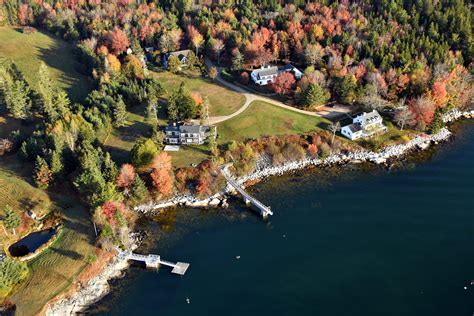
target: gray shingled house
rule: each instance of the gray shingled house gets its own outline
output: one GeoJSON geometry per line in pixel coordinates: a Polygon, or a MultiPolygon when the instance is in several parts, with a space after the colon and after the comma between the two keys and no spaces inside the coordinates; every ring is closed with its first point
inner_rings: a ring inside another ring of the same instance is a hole
{"type": "Polygon", "coordinates": [[[189,125],[173,123],[169,125],[165,128],[165,140],[166,144],[172,145],[187,144],[192,144],[199,145],[204,143],[208,136],[210,131],[210,127],[201,125],[189,125]]]}

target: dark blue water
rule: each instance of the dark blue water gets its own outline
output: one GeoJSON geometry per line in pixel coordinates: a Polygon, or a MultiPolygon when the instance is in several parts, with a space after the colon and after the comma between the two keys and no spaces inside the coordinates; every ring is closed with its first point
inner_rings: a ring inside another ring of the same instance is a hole
{"type": "Polygon", "coordinates": [[[29,254],[35,252],[39,248],[46,243],[57,233],[56,229],[51,228],[37,232],[32,233],[24,237],[24,238],[13,244],[9,247],[9,251],[12,256],[17,257],[21,257],[29,254]]]}
{"type": "Polygon", "coordinates": [[[453,142],[441,146],[427,160],[395,170],[345,170],[337,177],[331,172],[307,172],[297,175],[274,179],[255,187],[252,192],[264,202],[271,205],[275,214],[267,223],[237,206],[225,212],[184,210],[172,213],[149,226],[159,239],[148,250],[161,254],[165,259],[191,262],[191,266],[184,278],[174,275],[164,268],[157,273],[137,267],[131,268],[126,278],[116,282],[112,294],[91,309],[92,313],[115,315],[397,315],[474,315],[474,286],[469,285],[474,276],[474,124],[465,124],[453,142]]]}

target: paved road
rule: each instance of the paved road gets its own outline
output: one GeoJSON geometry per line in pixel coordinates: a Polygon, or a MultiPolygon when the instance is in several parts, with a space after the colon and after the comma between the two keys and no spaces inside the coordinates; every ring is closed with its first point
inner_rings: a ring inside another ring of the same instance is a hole
{"type": "MultiPolygon", "coordinates": [[[[348,113],[352,111],[350,107],[337,104],[333,107],[324,106],[317,113],[303,110],[287,105],[279,101],[256,94],[248,91],[241,87],[223,79],[221,75],[223,67],[214,66],[217,68],[217,76],[216,81],[228,88],[237,92],[240,92],[245,98],[245,102],[240,109],[230,115],[220,116],[213,116],[209,117],[209,124],[214,125],[229,120],[245,111],[253,101],[261,101],[266,102],[287,110],[316,117],[323,117],[330,119],[338,116],[342,113],[348,113]]],[[[215,65],[206,57],[205,62],[207,67],[209,68],[215,65]]]]}

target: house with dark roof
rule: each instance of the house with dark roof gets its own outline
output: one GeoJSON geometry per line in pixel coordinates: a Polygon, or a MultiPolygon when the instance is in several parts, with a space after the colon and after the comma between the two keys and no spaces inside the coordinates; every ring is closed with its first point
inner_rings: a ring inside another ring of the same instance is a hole
{"type": "Polygon", "coordinates": [[[255,83],[255,84],[263,86],[272,83],[279,73],[278,67],[276,66],[264,66],[259,69],[256,69],[251,72],[251,78],[255,83]]]}
{"type": "Polygon", "coordinates": [[[188,56],[191,51],[189,50],[180,50],[182,51],[177,51],[164,54],[163,53],[162,59],[162,63],[163,67],[167,69],[168,67],[168,62],[170,57],[172,56],[176,56],[180,62],[181,63],[181,67],[186,67],[188,62],[188,56]]]}
{"type": "Polygon", "coordinates": [[[174,123],[169,125],[165,129],[165,143],[169,145],[180,145],[191,144],[198,145],[203,144],[209,135],[210,129],[212,127],[200,125],[190,125],[174,123]]]}
{"type": "Polygon", "coordinates": [[[354,140],[362,138],[367,138],[376,135],[382,134],[387,131],[387,127],[383,125],[383,120],[379,113],[375,109],[371,112],[364,112],[357,116],[353,118],[352,124],[347,125],[341,128],[341,134],[350,139],[354,140]]]}
{"type": "Polygon", "coordinates": [[[297,68],[291,64],[286,64],[286,65],[280,68],[279,71],[282,72],[292,72],[295,77],[295,78],[299,80],[303,76],[303,72],[302,72],[297,68]]]}
{"type": "Polygon", "coordinates": [[[272,66],[264,66],[258,69],[253,70],[251,73],[251,78],[255,84],[262,86],[269,84],[273,82],[277,76],[284,72],[289,72],[293,73],[296,79],[301,79],[303,73],[291,64],[288,64],[282,67],[272,66]]]}

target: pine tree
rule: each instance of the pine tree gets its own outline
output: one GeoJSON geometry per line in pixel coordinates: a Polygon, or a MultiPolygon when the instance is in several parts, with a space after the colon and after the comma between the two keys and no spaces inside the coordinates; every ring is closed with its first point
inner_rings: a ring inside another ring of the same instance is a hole
{"type": "Polygon", "coordinates": [[[6,109],[12,117],[19,119],[25,119],[31,115],[32,102],[30,98],[31,91],[25,80],[20,76],[17,78],[11,74],[9,70],[4,67],[0,67],[0,105],[6,109]]]}
{"type": "Polygon", "coordinates": [[[61,174],[64,169],[64,167],[62,159],[62,155],[60,151],[59,150],[55,150],[51,153],[50,160],[50,169],[54,176],[56,177],[60,174],[61,174]]]}
{"type": "Polygon", "coordinates": [[[49,122],[53,122],[58,119],[59,115],[56,109],[54,100],[55,96],[55,89],[48,70],[45,64],[42,62],[39,69],[38,76],[38,85],[37,94],[38,98],[37,100],[38,106],[41,111],[43,115],[49,122]]]}
{"type": "Polygon", "coordinates": [[[301,105],[305,107],[318,107],[323,105],[328,101],[330,97],[330,93],[319,85],[317,84],[311,84],[306,90],[301,101],[301,105]]]}
{"type": "Polygon", "coordinates": [[[136,175],[131,185],[131,197],[134,203],[139,203],[145,199],[148,194],[148,190],[146,186],[144,181],[139,177],[141,176],[136,175]]]}
{"type": "Polygon", "coordinates": [[[113,114],[113,125],[116,127],[121,127],[126,125],[127,121],[127,113],[126,106],[122,98],[120,97],[118,101],[114,103],[113,114]]]}
{"type": "Polygon", "coordinates": [[[14,234],[15,235],[17,234],[16,233],[15,229],[19,227],[21,223],[21,219],[19,215],[8,205],[5,208],[5,216],[3,220],[4,224],[7,229],[12,229],[14,234]]]}
{"type": "Polygon", "coordinates": [[[53,174],[49,167],[47,163],[42,157],[38,156],[36,158],[34,174],[34,180],[37,187],[43,189],[47,189],[53,177],[53,174]]]}

